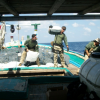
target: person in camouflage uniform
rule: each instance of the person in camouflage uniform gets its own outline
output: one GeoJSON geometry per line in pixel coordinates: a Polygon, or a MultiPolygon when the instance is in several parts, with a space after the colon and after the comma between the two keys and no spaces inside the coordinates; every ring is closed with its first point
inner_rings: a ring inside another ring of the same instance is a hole
{"type": "MultiPolygon", "coordinates": [[[[37,40],[36,42],[37,39],[36,34],[33,34],[32,37],[32,39],[26,40],[24,44],[25,48],[25,51],[23,51],[20,61],[19,67],[20,66],[21,66],[25,59],[27,55],[28,50],[39,52],[38,45],[37,40]]],[[[39,67],[40,66],[39,59],[38,57],[36,63],[39,67]]]]}
{"type": "Polygon", "coordinates": [[[49,34],[55,35],[54,42],[50,44],[53,44],[54,60],[54,67],[58,67],[57,58],[58,60],[58,55],[59,53],[60,57],[62,67],[66,68],[67,66],[65,64],[63,52],[63,46],[62,42],[64,39],[64,42],[67,48],[67,51],[69,51],[69,50],[66,34],[65,36],[64,32],[66,29],[66,27],[64,26],[62,26],[62,30],[59,32],[53,32],[52,29],[49,29],[49,34]]]}
{"type": "Polygon", "coordinates": [[[99,47],[100,42],[100,38],[98,38],[90,42],[86,45],[84,54],[85,58],[84,60],[86,61],[90,56],[91,54],[91,52],[100,52],[100,45],[99,47]]]}

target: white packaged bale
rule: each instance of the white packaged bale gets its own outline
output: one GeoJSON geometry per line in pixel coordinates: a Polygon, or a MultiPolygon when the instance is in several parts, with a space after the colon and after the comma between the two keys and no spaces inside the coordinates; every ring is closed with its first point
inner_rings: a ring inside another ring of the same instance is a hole
{"type": "Polygon", "coordinates": [[[61,32],[62,28],[59,26],[49,26],[50,30],[53,32],[61,32]]]}
{"type": "Polygon", "coordinates": [[[37,59],[39,55],[39,53],[38,52],[28,51],[27,54],[26,61],[35,62],[37,59]]]}

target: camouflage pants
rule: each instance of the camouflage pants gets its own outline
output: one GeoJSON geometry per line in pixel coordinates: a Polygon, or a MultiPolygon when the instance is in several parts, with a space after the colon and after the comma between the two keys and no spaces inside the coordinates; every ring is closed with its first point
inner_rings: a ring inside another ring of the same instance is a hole
{"type": "MultiPolygon", "coordinates": [[[[20,63],[23,63],[25,61],[27,54],[26,50],[25,52],[24,50],[21,56],[20,63]]],[[[36,63],[39,67],[40,66],[39,59],[40,58],[37,58],[36,63]]]]}
{"type": "Polygon", "coordinates": [[[63,67],[67,67],[65,64],[63,52],[61,47],[59,46],[54,45],[54,51],[55,49],[54,56],[54,67],[58,67],[57,58],[58,60],[58,53],[60,56],[61,64],[63,67]]]}

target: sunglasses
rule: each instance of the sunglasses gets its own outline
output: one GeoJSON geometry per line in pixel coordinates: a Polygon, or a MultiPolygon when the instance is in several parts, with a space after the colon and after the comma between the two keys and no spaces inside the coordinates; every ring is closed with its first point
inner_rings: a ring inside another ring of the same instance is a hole
{"type": "Polygon", "coordinates": [[[64,28],[63,30],[65,30],[64,28]]]}

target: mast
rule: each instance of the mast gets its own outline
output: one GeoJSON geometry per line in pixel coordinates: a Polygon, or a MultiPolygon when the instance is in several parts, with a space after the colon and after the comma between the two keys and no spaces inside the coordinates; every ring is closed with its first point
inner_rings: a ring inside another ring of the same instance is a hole
{"type": "Polygon", "coordinates": [[[0,26],[0,48],[1,50],[5,40],[5,36],[6,30],[5,32],[6,26],[4,21],[0,22],[2,23],[0,26]]]}
{"type": "Polygon", "coordinates": [[[20,31],[21,27],[19,27],[19,21],[17,26],[18,34],[18,46],[20,46],[19,35],[19,29],[20,31]]]}
{"type": "Polygon", "coordinates": [[[38,24],[34,23],[36,24],[32,24],[30,25],[34,26],[34,34],[38,35],[37,34],[37,26],[41,24],[38,24]]]}

